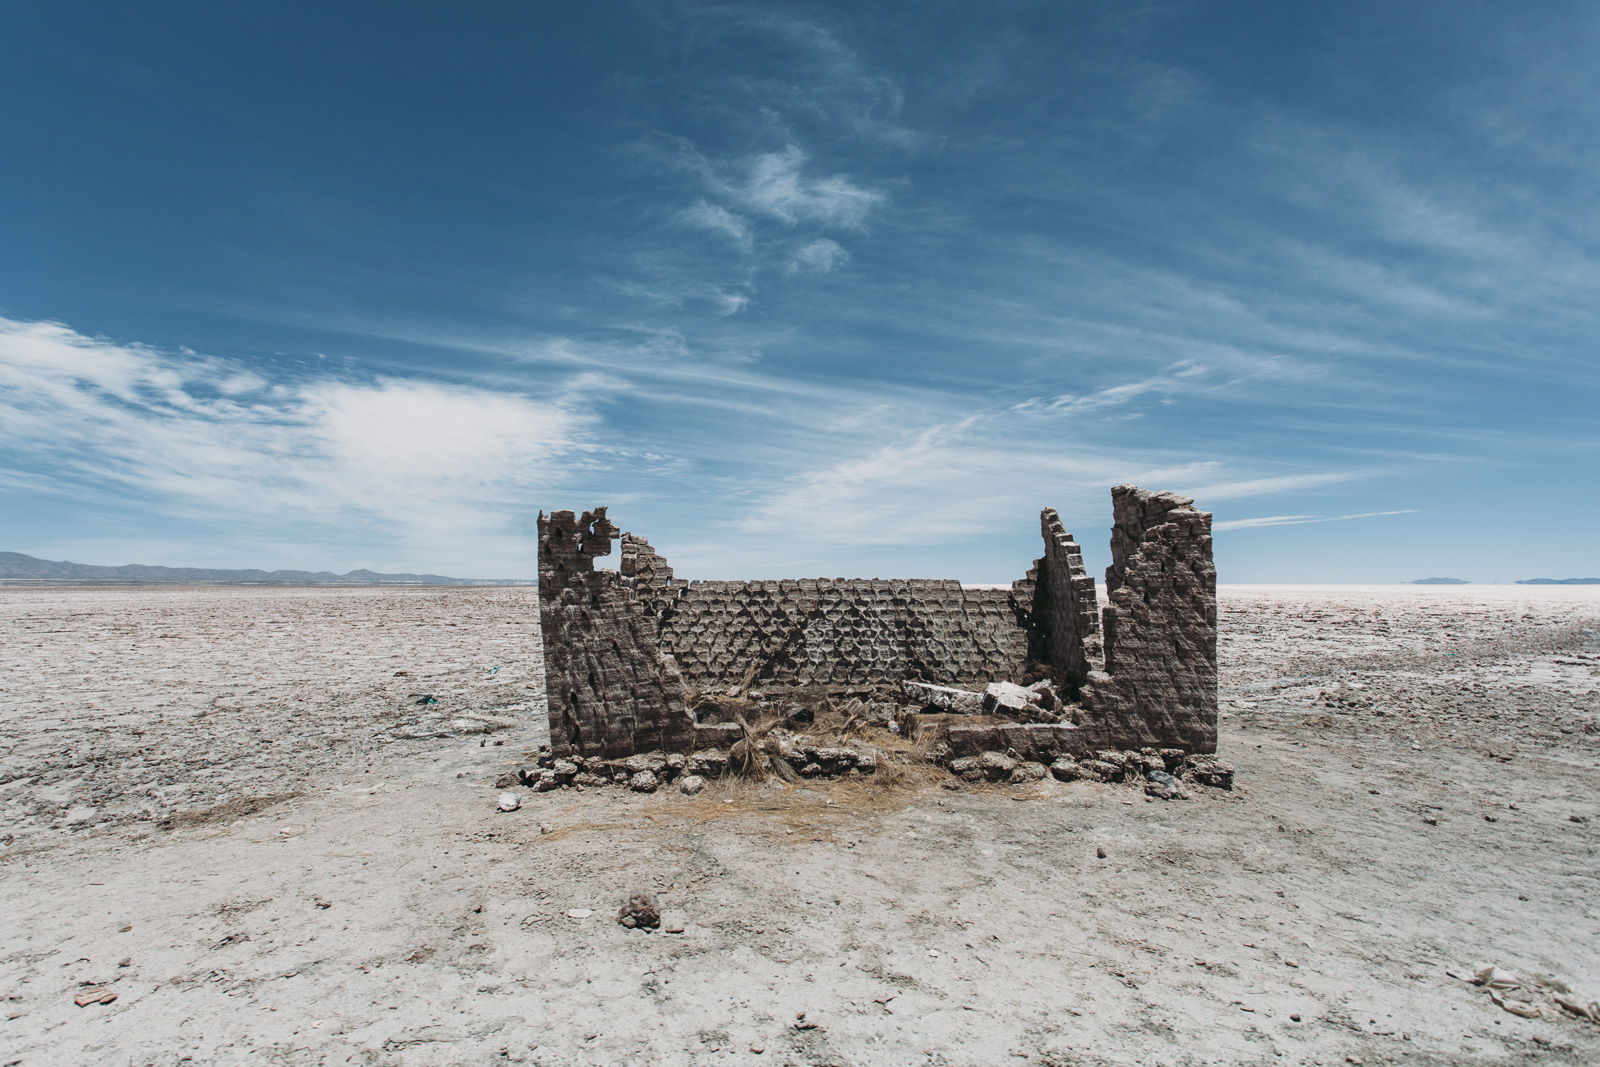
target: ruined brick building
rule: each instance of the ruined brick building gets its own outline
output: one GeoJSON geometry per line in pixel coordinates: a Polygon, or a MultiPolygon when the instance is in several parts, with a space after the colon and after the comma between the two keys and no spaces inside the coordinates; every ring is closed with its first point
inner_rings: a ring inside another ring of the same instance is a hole
{"type": "Polygon", "coordinates": [[[694,744],[694,724],[685,704],[686,693],[755,686],[768,695],[797,690],[858,694],[896,692],[907,679],[963,687],[1048,673],[1074,702],[1071,722],[1054,730],[1052,743],[1069,750],[1153,747],[1212,753],[1216,743],[1216,614],[1210,516],[1184,497],[1121,485],[1113,490],[1112,564],[1105,575],[1109,603],[1101,607],[1078,546],[1052,508],[1041,513],[1044,555],[1008,589],[966,589],[954,580],[813,579],[745,582],[681,580],[643,537],[621,533],[620,571],[595,570],[594,558],[609,555],[619,532],[602,509],[539,516],[539,586],[552,746],[556,752],[611,757],[652,750],[686,751],[694,744]]]}

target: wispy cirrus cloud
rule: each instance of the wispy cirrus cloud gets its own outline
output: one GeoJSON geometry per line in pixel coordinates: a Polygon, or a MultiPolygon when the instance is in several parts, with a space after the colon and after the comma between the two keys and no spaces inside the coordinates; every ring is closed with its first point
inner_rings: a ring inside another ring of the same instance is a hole
{"type": "Polygon", "coordinates": [[[452,538],[460,547],[504,534],[523,510],[522,497],[560,481],[561,460],[581,444],[591,420],[578,392],[543,399],[445,382],[381,377],[361,380],[312,371],[272,383],[231,360],[93,338],[59,324],[0,319],[0,469],[62,495],[140,494],[157,499],[167,511],[264,527],[310,524],[333,530],[367,525],[398,541],[433,542],[452,538]]]}
{"type": "Polygon", "coordinates": [[[849,261],[849,253],[837,243],[827,238],[819,238],[806,244],[795,253],[787,269],[789,274],[802,272],[824,274],[831,272],[849,261]]]}
{"type": "Polygon", "coordinates": [[[721,206],[702,199],[680,213],[679,218],[686,224],[728,238],[741,248],[748,249],[753,245],[752,229],[746,220],[721,206]]]}
{"type": "Polygon", "coordinates": [[[1406,514],[1420,513],[1423,509],[1402,509],[1333,516],[1295,515],[1272,516],[1232,520],[1214,523],[1213,530],[1220,531],[1263,527],[1310,524],[1406,514]]]}
{"type": "Polygon", "coordinates": [[[1020,413],[1050,415],[1077,415],[1125,406],[1148,395],[1167,396],[1192,388],[1209,374],[1208,367],[1188,360],[1175,364],[1162,373],[1131,382],[1105,387],[1090,393],[1078,395],[1066,394],[1051,398],[1035,397],[1013,406],[1012,410],[1020,413]]]}
{"type": "Polygon", "coordinates": [[[1355,472],[1322,472],[1257,478],[1198,486],[1183,490],[1184,495],[1209,501],[1228,500],[1317,488],[1348,482],[1360,476],[1355,472]]]}
{"type": "Polygon", "coordinates": [[[732,179],[714,175],[712,182],[724,196],[748,208],[790,225],[806,222],[850,230],[861,230],[869,213],[886,198],[884,194],[864,187],[842,173],[819,175],[807,171],[808,154],[797,145],[791,143],[776,151],[759,154],[737,164],[742,173],[732,179]]]}

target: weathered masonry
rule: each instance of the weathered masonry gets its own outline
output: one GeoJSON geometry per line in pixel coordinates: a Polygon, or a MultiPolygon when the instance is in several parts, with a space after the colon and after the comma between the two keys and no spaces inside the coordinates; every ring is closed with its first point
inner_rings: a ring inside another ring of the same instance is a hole
{"type": "Polygon", "coordinates": [[[685,693],[757,689],[766,694],[807,691],[895,700],[906,680],[968,688],[994,682],[1051,678],[1071,701],[1071,721],[1051,728],[1053,744],[1065,751],[1160,748],[1212,753],[1216,743],[1216,611],[1210,516],[1184,497],[1121,486],[1113,489],[1112,565],[1105,574],[1109,603],[1102,608],[1078,547],[1053,508],[1041,513],[1044,555],[1008,589],[971,589],[951,580],[825,579],[691,582],[675,578],[666,560],[642,537],[621,533],[620,571],[596,571],[593,558],[609,555],[619,534],[602,507],[579,517],[567,510],[539,517],[540,596],[553,752],[610,758],[651,750],[686,752],[693,748],[695,730],[685,693]]]}

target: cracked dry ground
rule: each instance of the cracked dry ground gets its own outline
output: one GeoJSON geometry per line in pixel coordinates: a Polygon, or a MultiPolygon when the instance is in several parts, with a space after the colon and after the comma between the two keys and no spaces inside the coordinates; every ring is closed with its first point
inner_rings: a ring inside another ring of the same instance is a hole
{"type": "Polygon", "coordinates": [[[1122,786],[1086,784],[892,791],[866,783],[711,788],[697,798],[600,790],[525,795],[522,811],[496,815],[494,779],[543,738],[535,592],[530,589],[157,589],[0,591],[1,996],[0,1063],[573,1064],[802,1064],[1595,1063],[1600,1028],[1547,1008],[1537,1020],[1506,1013],[1466,979],[1479,961],[1558,978],[1587,1000],[1600,999],[1600,591],[1556,588],[1223,590],[1221,754],[1239,766],[1238,791],[1161,804],[1122,786]],[[611,916],[634,887],[650,887],[688,919],[683,935],[623,930],[611,916]],[[101,985],[117,999],[79,1009],[74,994],[101,985]]]}

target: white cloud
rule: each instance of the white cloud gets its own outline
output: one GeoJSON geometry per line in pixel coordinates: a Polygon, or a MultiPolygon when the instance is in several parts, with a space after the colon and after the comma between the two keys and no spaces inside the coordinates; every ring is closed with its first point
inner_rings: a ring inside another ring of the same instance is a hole
{"type": "Polygon", "coordinates": [[[747,295],[724,291],[718,291],[715,296],[718,304],[717,312],[721,317],[736,314],[748,306],[750,299],[747,295]]]}
{"type": "Polygon", "coordinates": [[[382,527],[397,539],[424,543],[495,535],[526,510],[528,492],[556,481],[561,457],[577,444],[587,420],[570,399],[551,401],[438,382],[388,379],[349,381],[324,375],[276,386],[232,361],[94,339],[58,324],[0,319],[0,462],[11,478],[46,476],[59,492],[103,496],[111,485],[120,493],[150,494],[168,514],[266,524],[382,527]]]}
{"type": "Polygon", "coordinates": [[[848,229],[861,229],[870,211],[884,200],[884,194],[863,188],[844,175],[813,177],[805,173],[806,154],[798,145],[790,144],[778,151],[760,154],[744,162],[740,178],[719,182],[724,194],[747,207],[792,225],[803,222],[823,224],[848,229]]]}
{"type": "Polygon", "coordinates": [[[1147,394],[1169,395],[1192,386],[1207,375],[1209,369],[1192,361],[1182,361],[1161,374],[1142,380],[1104,388],[1085,395],[1062,395],[1052,398],[1033,398],[1015,406],[1013,410],[1018,412],[1057,415],[1082,414],[1126,405],[1147,394]]]}
{"type": "Polygon", "coordinates": [[[1404,509],[1324,517],[1305,515],[1295,515],[1273,516],[1233,520],[1215,523],[1212,530],[1220,531],[1261,527],[1329,522],[1374,517],[1419,513],[1420,509],[1404,509]]]}
{"type": "Polygon", "coordinates": [[[1213,530],[1217,531],[1268,526],[1290,525],[1326,521],[1316,516],[1310,515],[1283,515],[1234,520],[1214,523],[1213,530]]]}
{"type": "Polygon", "coordinates": [[[812,545],[877,545],[937,542],[1003,528],[1034,515],[1045,504],[1061,506],[1090,494],[1099,500],[1109,487],[1123,481],[1160,485],[1194,477],[1199,464],[1157,469],[1134,466],[1127,457],[1110,457],[1089,448],[1061,449],[1041,443],[1030,449],[1015,429],[991,417],[974,416],[906,436],[816,470],[800,473],[753,508],[740,525],[741,530],[812,545]]]}
{"type": "Polygon", "coordinates": [[[686,224],[729,238],[743,248],[749,249],[753,240],[751,229],[744,219],[723,207],[701,199],[694,205],[681,212],[679,217],[686,224]]]}
{"type": "Polygon", "coordinates": [[[1206,485],[1183,490],[1183,495],[1194,497],[1198,501],[1230,500],[1281,492],[1288,492],[1346,482],[1359,477],[1355,472],[1329,472],[1315,474],[1293,475],[1253,479],[1206,485]]]}
{"type": "Polygon", "coordinates": [[[823,274],[829,273],[849,261],[849,254],[844,248],[832,240],[821,238],[809,242],[796,252],[787,269],[790,274],[801,272],[823,274]]]}

